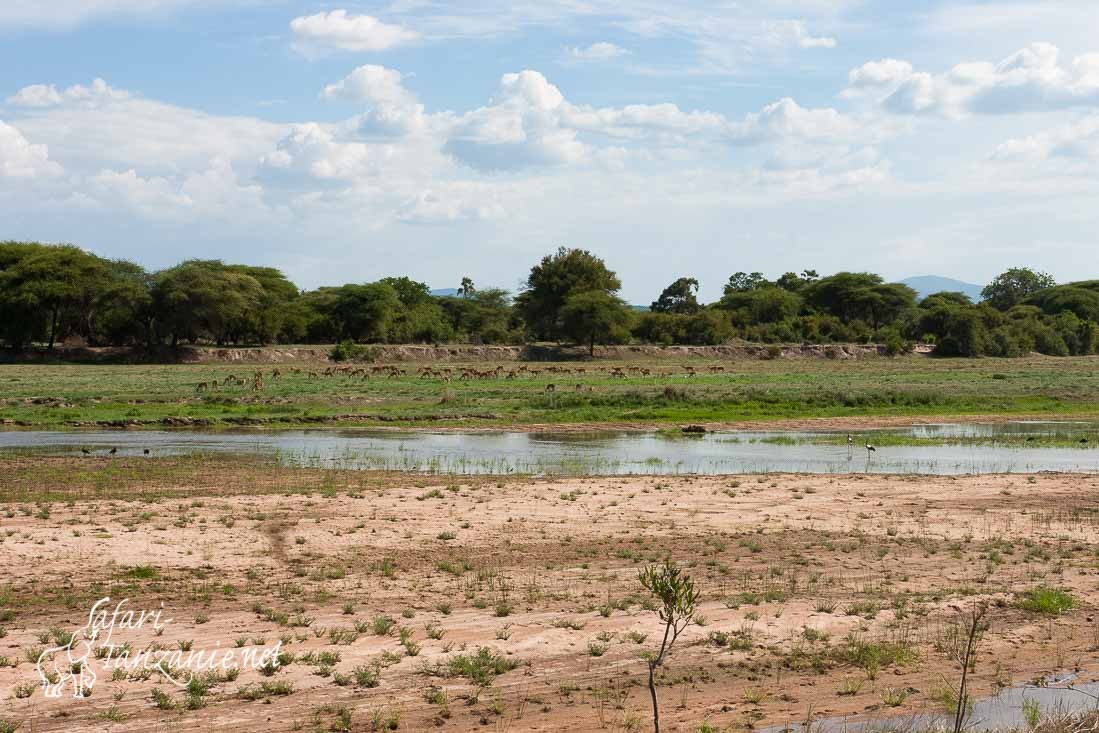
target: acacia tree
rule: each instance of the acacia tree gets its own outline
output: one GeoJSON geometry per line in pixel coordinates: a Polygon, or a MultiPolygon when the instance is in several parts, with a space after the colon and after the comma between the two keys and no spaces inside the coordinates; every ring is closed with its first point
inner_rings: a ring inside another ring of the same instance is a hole
{"type": "Polygon", "coordinates": [[[332,314],[333,319],[338,326],[340,338],[358,341],[383,342],[387,339],[390,324],[402,308],[402,303],[395,289],[384,281],[359,285],[346,285],[338,288],[332,314]]]}
{"type": "Polygon", "coordinates": [[[48,350],[52,350],[57,339],[72,331],[81,331],[88,337],[99,295],[108,278],[108,271],[102,260],[76,247],[66,246],[44,246],[24,251],[24,256],[0,273],[0,291],[4,300],[14,311],[37,312],[45,317],[46,330],[48,334],[48,350]]]}
{"type": "Polygon", "coordinates": [[[660,729],[658,700],[655,679],[655,673],[670,653],[675,642],[694,617],[701,593],[696,587],[691,577],[683,574],[681,569],[673,562],[667,561],[662,565],[650,565],[639,572],[640,585],[657,599],[659,605],[656,611],[664,626],[662,641],[657,651],[648,655],[648,682],[653,712],[654,733],[659,733],[660,729]]]}
{"type": "Polygon", "coordinates": [[[158,273],[153,291],[153,299],[158,325],[171,334],[171,343],[174,348],[180,339],[192,341],[205,337],[214,340],[219,345],[244,336],[250,316],[260,311],[263,304],[264,290],[262,285],[251,275],[217,261],[192,260],[158,273]]]}
{"type": "Polygon", "coordinates": [[[579,343],[587,343],[589,347],[589,355],[594,356],[594,346],[597,341],[604,343],[611,340],[617,331],[624,331],[629,321],[629,313],[626,305],[619,298],[599,290],[589,290],[570,294],[560,312],[561,333],[579,343]]]}
{"type": "Polygon", "coordinates": [[[545,256],[538,265],[533,267],[524,285],[524,289],[516,299],[516,307],[523,318],[532,336],[540,340],[555,340],[567,335],[562,331],[561,312],[568,297],[578,292],[597,291],[610,295],[617,293],[621,284],[615,273],[609,270],[601,259],[587,251],[561,247],[554,254],[545,256]]]}
{"type": "Polygon", "coordinates": [[[820,311],[836,316],[845,324],[858,320],[869,323],[875,328],[897,318],[905,311],[915,306],[915,290],[901,284],[886,284],[880,276],[868,273],[841,272],[805,285],[799,292],[808,303],[820,311]]]}

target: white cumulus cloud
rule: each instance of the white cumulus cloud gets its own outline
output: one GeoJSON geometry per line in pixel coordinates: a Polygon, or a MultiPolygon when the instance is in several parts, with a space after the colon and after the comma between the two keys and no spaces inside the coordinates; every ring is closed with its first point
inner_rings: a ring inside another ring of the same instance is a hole
{"type": "Polygon", "coordinates": [[[365,65],[357,68],[340,81],[325,87],[321,94],[323,98],[349,101],[365,105],[368,109],[358,119],[359,130],[365,135],[401,136],[421,131],[426,125],[423,105],[418,103],[414,94],[403,86],[401,72],[378,65],[365,65]]]}
{"type": "Polygon", "coordinates": [[[17,128],[0,120],[0,178],[33,178],[59,175],[62,171],[60,166],[49,159],[48,146],[40,144],[31,144],[17,128]]]}
{"type": "Polygon", "coordinates": [[[1076,56],[1069,65],[1062,64],[1059,48],[1049,43],[1033,43],[997,63],[983,61],[962,63],[941,74],[917,71],[908,62],[892,59],[870,62],[849,72],[849,85],[843,95],[849,98],[868,97],[887,110],[897,114],[957,117],[973,114],[1006,114],[1084,106],[1099,106],[1099,54],[1093,53],[1076,56]]]}

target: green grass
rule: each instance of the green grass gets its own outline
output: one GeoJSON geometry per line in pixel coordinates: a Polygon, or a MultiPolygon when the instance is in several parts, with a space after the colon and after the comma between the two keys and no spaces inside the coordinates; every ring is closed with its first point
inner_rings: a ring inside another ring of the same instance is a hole
{"type": "Polygon", "coordinates": [[[1035,613],[1054,616],[1058,616],[1070,610],[1076,606],[1076,600],[1071,594],[1064,590],[1043,586],[1024,592],[1016,603],[1022,609],[1035,613]]]}
{"type": "Polygon", "coordinates": [[[264,422],[289,425],[321,423],[340,419],[403,425],[517,425],[537,423],[662,423],[756,421],[780,418],[994,414],[1011,415],[1092,415],[1099,412],[1099,372],[1090,358],[1029,358],[1013,360],[941,360],[913,356],[895,359],[874,358],[846,361],[819,359],[748,360],[724,362],[726,372],[685,379],[679,361],[645,361],[651,369],[677,373],[616,379],[592,370],[615,362],[586,363],[586,375],[541,374],[535,377],[444,382],[416,377],[416,364],[402,364],[409,374],[398,379],[329,377],[313,380],[284,366],[282,380],[268,380],[264,392],[252,393],[242,386],[196,395],[197,382],[251,374],[255,367],[229,364],[177,365],[0,365],[0,419],[31,427],[57,427],[83,423],[153,425],[182,418],[213,427],[264,422]],[[558,386],[556,394],[545,393],[549,382],[558,386]]]}
{"type": "Polygon", "coordinates": [[[509,659],[487,647],[479,647],[476,653],[456,655],[447,660],[443,669],[443,674],[448,677],[463,677],[480,686],[486,686],[492,683],[496,676],[502,675],[518,666],[518,660],[509,659]]]}

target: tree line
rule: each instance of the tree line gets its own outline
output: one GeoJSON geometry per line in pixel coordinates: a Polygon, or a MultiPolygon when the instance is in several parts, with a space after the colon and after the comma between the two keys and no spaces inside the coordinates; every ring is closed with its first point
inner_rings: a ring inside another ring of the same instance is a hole
{"type": "Polygon", "coordinates": [[[772,281],[760,273],[735,273],[727,279],[721,299],[708,304],[698,302],[699,281],[684,276],[669,284],[646,310],[627,305],[618,294],[622,283],[600,258],[585,250],[561,248],[535,263],[517,295],[498,289],[480,289],[467,277],[453,296],[432,296],[427,285],[404,276],[302,291],[274,268],[193,259],[153,273],[129,261],[104,259],[74,246],[0,241],[0,342],[17,351],[42,343],[48,350],[74,337],[92,346],[175,347],[182,343],[232,345],[307,343],[341,344],[335,355],[348,355],[358,343],[446,343],[520,344],[537,341],[582,344],[593,352],[596,344],[631,343],[714,345],[739,339],[759,343],[884,343],[891,353],[902,353],[918,342],[936,346],[935,353],[946,356],[1016,356],[1035,351],[1052,355],[1093,354],[1099,349],[1099,280],[1057,284],[1048,275],[1025,268],[1008,269],[985,288],[978,304],[958,292],[938,293],[920,300],[912,289],[869,273],[842,272],[822,277],[816,271],[789,272],[772,281]]]}

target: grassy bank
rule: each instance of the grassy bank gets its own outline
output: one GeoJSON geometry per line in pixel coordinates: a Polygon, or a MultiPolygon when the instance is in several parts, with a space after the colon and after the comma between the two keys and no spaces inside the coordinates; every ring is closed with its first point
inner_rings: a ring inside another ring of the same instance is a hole
{"type": "MultiPolygon", "coordinates": [[[[539,374],[464,380],[458,379],[462,366],[453,364],[453,380],[417,377],[417,364],[401,364],[406,373],[398,377],[309,376],[282,366],[283,378],[272,380],[268,366],[263,391],[253,393],[245,385],[198,393],[195,385],[235,374],[250,378],[255,368],[224,365],[105,366],[91,365],[0,365],[0,419],[11,425],[42,427],[118,422],[149,424],[192,421],[199,424],[300,423],[347,421],[426,425],[484,425],[721,422],[852,416],[927,416],[989,414],[1031,416],[1099,414],[1099,371],[1093,358],[1032,358],[1013,360],[939,360],[914,356],[896,359],[874,358],[846,361],[811,359],[723,361],[724,372],[712,373],[700,364],[696,377],[667,362],[600,362],[580,374],[549,373],[545,364],[530,364],[539,374]],[[616,366],[634,367],[623,379],[608,372],[616,366]]],[[[492,365],[479,363],[474,368],[487,371],[492,365]]]]}

